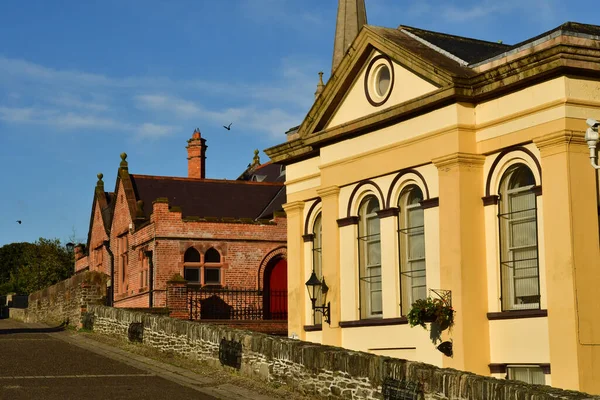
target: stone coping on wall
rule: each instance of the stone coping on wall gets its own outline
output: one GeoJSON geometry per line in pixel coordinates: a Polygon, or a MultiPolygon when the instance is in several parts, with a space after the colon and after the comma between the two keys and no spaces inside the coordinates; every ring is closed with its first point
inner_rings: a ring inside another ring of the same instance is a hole
{"type": "Polygon", "coordinates": [[[516,399],[531,400],[536,399],[600,399],[583,393],[481,376],[466,372],[406,360],[398,359],[292,339],[236,329],[221,325],[203,324],[160,316],[90,304],[87,311],[92,315],[94,331],[127,339],[129,328],[133,322],[143,326],[143,343],[162,351],[173,352],[192,359],[205,361],[218,365],[222,340],[241,344],[241,374],[275,383],[288,385],[298,391],[316,398],[381,399],[384,380],[389,377],[397,382],[411,382],[421,390],[423,399],[452,399],[493,400],[516,399]]]}

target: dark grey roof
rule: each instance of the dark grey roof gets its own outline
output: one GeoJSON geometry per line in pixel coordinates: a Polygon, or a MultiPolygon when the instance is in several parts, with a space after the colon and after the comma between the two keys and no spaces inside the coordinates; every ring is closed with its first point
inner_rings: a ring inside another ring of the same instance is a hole
{"type": "Polygon", "coordinates": [[[270,216],[265,214],[266,208],[271,208],[277,211],[281,210],[286,198],[277,197],[283,187],[283,183],[273,183],[238,181],[182,178],[138,175],[130,175],[137,199],[144,202],[144,215],[148,219],[153,208],[152,203],[159,198],[169,198],[169,206],[176,206],[181,207],[183,217],[194,216],[198,217],[235,218],[266,218],[270,216]]]}
{"type": "Polygon", "coordinates": [[[600,36],[600,26],[580,23],[574,22],[567,22],[553,29],[536,36],[523,41],[511,46],[511,48],[518,48],[527,44],[535,41],[559,31],[585,35],[600,36]]]}
{"type": "Polygon", "coordinates": [[[500,53],[509,50],[512,46],[500,43],[486,41],[470,38],[442,33],[401,25],[398,29],[405,30],[463,60],[471,64],[481,61],[500,53]]]}

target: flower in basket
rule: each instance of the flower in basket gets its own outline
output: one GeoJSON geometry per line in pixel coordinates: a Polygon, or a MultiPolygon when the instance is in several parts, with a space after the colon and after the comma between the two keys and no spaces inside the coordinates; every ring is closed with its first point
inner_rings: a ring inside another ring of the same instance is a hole
{"type": "Polygon", "coordinates": [[[442,299],[433,299],[429,297],[428,298],[416,300],[412,305],[411,309],[407,316],[408,321],[411,327],[419,325],[426,329],[427,329],[426,323],[431,323],[430,336],[434,344],[441,340],[441,332],[452,327],[454,323],[454,311],[452,307],[444,302],[442,299]]]}

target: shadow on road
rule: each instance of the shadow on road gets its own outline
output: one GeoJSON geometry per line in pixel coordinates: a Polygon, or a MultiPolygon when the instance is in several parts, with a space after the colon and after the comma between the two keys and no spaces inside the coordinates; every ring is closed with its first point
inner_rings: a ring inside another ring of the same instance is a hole
{"type": "Polygon", "coordinates": [[[20,328],[4,329],[0,329],[0,335],[18,334],[29,333],[47,333],[60,332],[65,330],[67,325],[68,324],[64,323],[55,327],[33,328],[20,328]]]}

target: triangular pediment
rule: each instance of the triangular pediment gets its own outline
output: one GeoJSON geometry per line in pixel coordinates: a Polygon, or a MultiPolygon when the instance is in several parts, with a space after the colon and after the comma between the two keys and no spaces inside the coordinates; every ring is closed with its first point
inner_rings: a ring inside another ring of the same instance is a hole
{"type": "Polygon", "coordinates": [[[321,94],[317,99],[298,130],[299,138],[306,138],[312,134],[333,128],[364,117],[378,113],[436,91],[452,86],[456,80],[466,77],[469,73],[468,68],[426,46],[400,30],[369,26],[365,26],[360,33],[338,67],[330,78],[321,94]],[[391,83],[389,93],[385,99],[370,95],[376,85],[374,71],[382,59],[387,60],[391,75],[391,83]]]}

